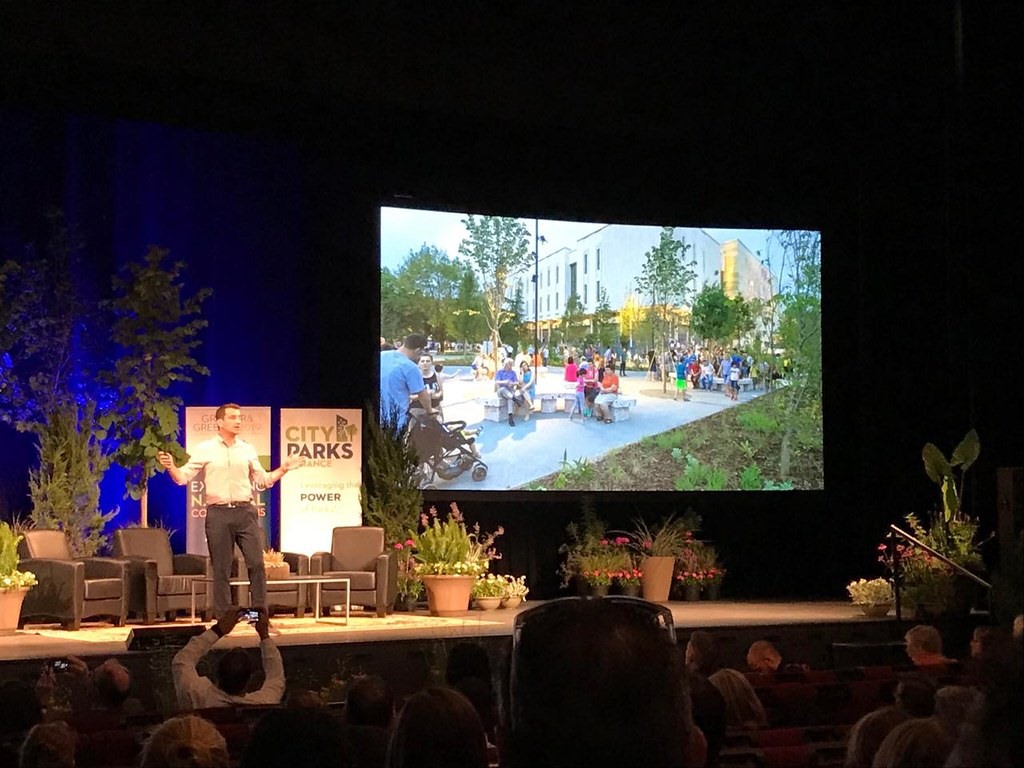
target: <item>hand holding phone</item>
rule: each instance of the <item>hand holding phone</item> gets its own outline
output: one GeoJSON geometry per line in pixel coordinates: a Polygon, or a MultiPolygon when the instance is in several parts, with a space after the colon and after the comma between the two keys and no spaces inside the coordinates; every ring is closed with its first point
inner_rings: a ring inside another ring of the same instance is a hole
{"type": "Polygon", "coordinates": [[[54,673],[60,673],[65,672],[69,670],[71,665],[67,660],[63,659],[56,659],[51,662],[51,667],[54,673]]]}
{"type": "Polygon", "coordinates": [[[244,609],[240,614],[240,619],[243,619],[251,624],[255,624],[260,619],[260,613],[259,609],[244,609]]]}

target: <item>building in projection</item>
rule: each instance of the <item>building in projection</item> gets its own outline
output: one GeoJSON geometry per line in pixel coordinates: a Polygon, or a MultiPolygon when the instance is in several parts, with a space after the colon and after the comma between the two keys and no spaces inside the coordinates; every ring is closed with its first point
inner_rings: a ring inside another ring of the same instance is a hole
{"type": "MultiPolygon", "coordinates": [[[[529,274],[520,278],[519,286],[531,321],[535,294],[537,299],[538,335],[546,344],[558,339],[557,329],[562,322],[570,296],[577,296],[579,313],[590,319],[598,309],[603,295],[620,328],[623,324],[623,313],[638,310],[643,313],[651,298],[638,292],[637,283],[648,251],[659,244],[662,226],[605,225],[579,239],[573,248],[565,247],[538,256],[536,283],[529,274]]],[[[693,298],[706,285],[720,285],[728,297],[769,299],[772,294],[771,271],[738,239],[720,243],[701,228],[675,227],[672,236],[687,246],[683,261],[691,263],[695,273],[686,300],[679,307],[680,324],[674,335],[681,341],[688,341],[689,310],[693,298]]]]}

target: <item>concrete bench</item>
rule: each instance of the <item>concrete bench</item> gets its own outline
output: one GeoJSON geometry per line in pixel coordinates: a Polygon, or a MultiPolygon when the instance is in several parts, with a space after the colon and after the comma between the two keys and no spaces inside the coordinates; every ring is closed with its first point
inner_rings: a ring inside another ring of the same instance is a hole
{"type": "Polygon", "coordinates": [[[625,421],[630,419],[630,408],[635,407],[637,403],[637,399],[619,397],[609,405],[611,412],[613,422],[625,421]]]}
{"type": "Polygon", "coordinates": [[[559,395],[551,393],[547,393],[543,394],[539,394],[538,398],[540,402],[540,413],[552,413],[556,412],[559,395]]]}
{"type": "MultiPolygon", "coordinates": [[[[496,422],[501,422],[507,420],[507,406],[506,401],[496,395],[477,399],[484,406],[484,420],[496,422]]],[[[527,408],[525,404],[516,408],[515,415],[520,416],[526,414],[527,408]]]]}
{"type": "MultiPolygon", "coordinates": [[[[738,383],[741,391],[749,391],[752,387],[752,379],[748,377],[749,378],[741,378],[738,383]]],[[[721,377],[714,377],[713,384],[715,390],[722,391],[724,384],[724,379],[721,377]]]]}
{"type": "Polygon", "coordinates": [[[571,413],[575,402],[575,390],[570,392],[564,392],[557,396],[563,400],[563,409],[566,414],[571,413]]]}

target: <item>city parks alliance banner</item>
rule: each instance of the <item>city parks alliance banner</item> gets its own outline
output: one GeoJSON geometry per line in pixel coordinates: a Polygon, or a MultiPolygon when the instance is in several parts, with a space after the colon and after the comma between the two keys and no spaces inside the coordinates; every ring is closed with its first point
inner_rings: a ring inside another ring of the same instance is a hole
{"type": "Polygon", "coordinates": [[[332,529],[338,526],[361,526],[361,508],[359,498],[361,483],[361,409],[281,409],[280,436],[282,461],[286,456],[299,455],[305,458],[305,465],[286,474],[280,482],[280,518],[281,550],[309,554],[330,549],[332,529]]]}
{"type": "MultiPolygon", "coordinates": [[[[188,484],[187,509],[186,548],[190,554],[208,555],[205,531],[206,505],[204,472],[202,471],[188,484]]],[[[271,407],[256,407],[241,405],[242,429],[240,437],[253,446],[265,469],[271,470],[271,407]]],[[[217,435],[215,415],[217,408],[212,406],[188,406],[185,415],[185,450],[192,454],[198,444],[217,435]]],[[[269,491],[254,494],[260,522],[269,543],[270,539],[271,496],[269,491]]]]}

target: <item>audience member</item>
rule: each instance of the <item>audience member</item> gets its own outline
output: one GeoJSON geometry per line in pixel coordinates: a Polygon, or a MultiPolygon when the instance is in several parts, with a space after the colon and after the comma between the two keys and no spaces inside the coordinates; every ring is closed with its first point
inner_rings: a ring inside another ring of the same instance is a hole
{"type": "Polygon", "coordinates": [[[692,668],[687,669],[687,678],[692,706],[692,718],[694,723],[700,730],[705,738],[707,755],[705,765],[715,766],[726,737],[727,721],[726,704],[724,698],[717,688],[703,675],[692,668]]]}
{"type": "Polygon", "coordinates": [[[751,645],[747,654],[747,667],[752,671],[763,673],[774,673],[779,669],[782,659],[781,655],[772,643],[766,640],[758,640],[751,645]]]}
{"type": "Polygon", "coordinates": [[[935,627],[928,625],[916,625],[906,632],[905,636],[906,646],[906,653],[914,665],[918,667],[927,667],[944,666],[956,662],[944,656],[941,635],[935,627]]]}
{"type": "Polygon", "coordinates": [[[907,713],[895,706],[886,706],[865,715],[851,728],[848,737],[844,768],[871,768],[875,756],[882,742],[895,727],[908,719],[907,713]]]}
{"type": "Polygon", "coordinates": [[[1013,619],[1012,630],[1012,636],[1019,646],[1022,640],[1024,640],[1024,614],[1019,614],[1013,619]]]}
{"type": "Polygon", "coordinates": [[[352,764],[344,732],[336,717],[326,710],[279,709],[268,713],[256,724],[240,761],[240,768],[280,768],[284,766],[300,766],[304,768],[338,768],[352,764]]]}
{"type": "Polygon", "coordinates": [[[168,720],[156,729],[144,745],[139,764],[141,768],[230,768],[230,759],[228,749],[224,738],[213,724],[199,716],[187,715],[168,720]]]}
{"type": "Polygon", "coordinates": [[[309,689],[291,690],[287,695],[285,699],[285,706],[294,709],[315,709],[322,708],[324,704],[323,700],[317,692],[309,689]]]}
{"type": "Polygon", "coordinates": [[[384,679],[376,675],[365,675],[356,678],[350,685],[346,697],[345,720],[349,725],[370,726],[386,729],[391,727],[394,714],[394,695],[391,688],[384,679]]]}
{"type": "Polygon", "coordinates": [[[716,641],[710,633],[699,630],[692,632],[686,646],[685,659],[687,666],[691,669],[698,672],[706,678],[721,668],[716,641]]]}
{"type": "Polygon", "coordinates": [[[903,710],[908,716],[916,718],[923,718],[931,716],[934,712],[936,691],[938,686],[934,679],[930,676],[918,673],[901,675],[895,691],[895,700],[896,706],[903,710]]]}
{"type": "Polygon", "coordinates": [[[75,768],[76,733],[65,723],[61,722],[34,725],[29,731],[21,747],[20,753],[19,768],[75,768]]]}
{"type": "Polygon", "coordinates": [[[486,649],[477,643],[461,642],[453,647],[448,656],[445,673],[446,683],[464,695],[473,705],[481,719],[490,745],[495,737],[497,722],[497,716],[490,662],[486,649]]]}
{"type": "Polygon", "coordinates": [[[735,670],[727,668],[716,672],[707,679],[722,695],[725,701],[727,722],[729,727],[746,730],[766,727],[768,723],[764,707],[746,676],[735,670]]]}
{"type": "Polygon", "coordinates": [[[228,609],[211,628],[193,638],[175,656],[172,662],[172,674],[179,706],[185,710],[229,706],[278,704],[281,700],[285,690],[285,677],[280,653],[269,635],[269,623],[267,613],[261,610],[255,628],[259,636],[265,680],[258,690],[246,693],[254,668],[248,653],[242,648],[233,648],[223,655],[217,665],[217,684],[198,674],[196,666],[221,638],[231,633],[242,615],[242,610],[236,606],[228,609]]]}
{"type": "Polygon", "coordinates": [[[564,598],[524,611],[516,617],[507,697],[503,707],[503,738],[499,738],[502,768],[541,768],[545,766],[585,765],[591,768],[628,765],[675,766],[683,764],[691,730],[690,703],[686,688],[684,660],[675,643],[671,615],[661,607],[639,600],[613,600],[564,598]]]}
{"type": "Polygon", "coordinates": [[[0,684],[0,753],[0,764],[14,765],[17,761],[20,747],[28,731],[34,726],[42,722],[44,710],[35,688],[22,681],[10,680],[0,684]]]}
{"type": "Polygon", "coordinates": [[[970,719],[974,709],[982,703],[983,695],[977,690],[968,686],[952,685],[942,687],[935,693],[934,702],[934,716],[955,734],[959,733],[961,725],[970,719]]]}
{"type": "Polygon", "coordinates": [[[982,697],[981,704],[973,709],[967,723],[961,727],[960,736],[946,764],[952,768],[970,768],[974,766],[987,766],[991,768],[1017,768],[1024,765],[1024,730],[1020,726],[1020,714],[1024,709],[1024,682],[1019,666],[1014,674],[1005,676],[982,697]]]}
{"type": "Polygon", "coordinates": [[[1010,634],[1000,627],[983,626],[975,628],[970,645],[970,657],[965,663],[965,679],[982,691],[986,691],[1000,687],[1002,681],[1013,678],[1019,671],[1021,663],[1021,650],[1014,642],[1010,634]]]}
{"type": "Polygon", "coordinates": [[[880,745],[872,763],[872,768],[943,768],[955,744],[955,736],[934,718],[914,718],[895,726],[880,745]]]}
{"type": "Polygon", "coordinates": [[[421,691],[410,697],[399,714],[389,744],[386,764],[391,768],[488,768],[487,745],[482,723],[471,703],[461,694],[452,689],[435,687],[421,691]]]}

